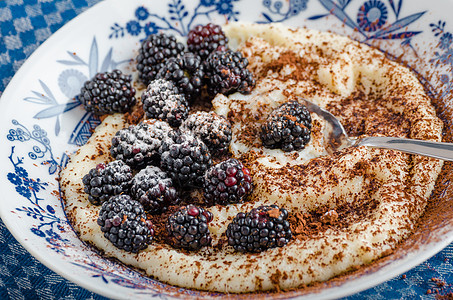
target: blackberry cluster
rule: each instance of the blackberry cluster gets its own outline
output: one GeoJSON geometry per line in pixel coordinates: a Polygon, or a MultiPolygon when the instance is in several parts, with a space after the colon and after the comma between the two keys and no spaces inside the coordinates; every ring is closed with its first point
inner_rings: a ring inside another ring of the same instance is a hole
{"type": "Polygon", "coordinates": [[[241,52],[230,50],[224,51],[215,51],[210,54],[203,63],[204,67],[205,76],[207,80],[207,90],[210,95],[214,96],[219,93],[226,94],[234,92],[249,93],[255,85],[255,80],[252,73],[247,68],[248,64],[248,60],[244,58],[241,52]]]}
{"type": "Polygon", "coordinates": [[[118,248],[126,251],[135,253],[146,248],[151,241],[154,235],[154,231],[152,223],[148,220],[142,205],[138,202],[134,200],[133,201],[129,195],[124,194],[111,197],[108,201],[104,202],[100,210],[97,222],[105,236],[109,240],[118,248]]]}
{"type": "Polygon", "coordinates": [[[167,122],[150,119],[142,122],[136,125],[131,125],[130,127],[119,130],[112,139],[112,144],[110,150],[111,154],[115,159],[123,161],[133,169],[140,169],[149,164],[155,163],[159,162],[158,153],[162,143],[168,136],[172,129],[167,122]]]}
{"type": "Polygon", "coordinates": [[[183,207],[168,218],[166,226],[169,238],[169,241],[172,246],[176,248],[182,248],[188,250],[198,250],[203,247],[210,245],[212,239],[209,232],[208,223],[212,221],[213,217],[211,213],[203,208],[192,205],[185,207],[183,207]]]}
{"type": "Polygon", "coordinates": [[[289,221],[287,221],[288,214],[286,210],[273,205],[261,206],[257,208],[253,208],[250,212],[246,213],[241,212],[236,215],[233,220],[228,226],[226,231],[226,235],[228,239],[228,244],[234,247],[235,250],[242,252],[261,252],[271,248],[281,247],[287,244],[292,237],[289,221]]]}
{"type": "Polygon", "coordinates": [[[203,185],[204,175],[207,170],[212,164],[210,152],[206,145],[199,139],[187,133],[183,133],[179,135],[175,135],[172,142],[168,145],[163,147],[164,150],[161,156],[161,168],[168,173],[173,180],[174,184],[184,188],[191,187],[200,187],[203,185]]]}
{"type": "Polygon", "coordinates": [[[309,111],[305,106],[293,100],[283,104],[270,113],[266,121],[261,127],[261,132],[260,136],[263,144],[265,147],[273,149],[278,148],[287,152],[295,150],[303,149],[310,140],[311,135],[312,121],[309,111]]]}
{"type": "Polygon", "coordinates": [[[156,79],[165,79],[173,82],[178,89],[180,93],[184,94],[187,99],[190,100],[196,95],[200,94],[201,89],[204,83],[203,81],[204,73],[201,59],[198,55],[188,52],[176,57],[169,58],[160,69],[156,76],[156,79]]]}
{"type": "Polygon", "coordinates": [[[132,181],[131,191],[130,193],[133,198],[141,203],[146,211],[152,214],[157,214],[166,210],[168,206],[175,205],[180,201],[176,190],[173,186],[172,180],[168,176],[167,174],[157,167],[153,166],[148,166],[135,175],[132,181]]]}
{"type": "Polygon", "coordinates": [[[78,98],[88,112],[91,112],[96,115],[101,115],[117,113],[123,113],[129,111],[136,103],[135,93],[136,92],[131,83],[131,76],[123,74],[120,70],[114,70],[111,72],[98,73],[90,80],[86,81],[82,87],[78,98]]]}
{"type": "Polygon", "coordinates": [[[166,65],[168,58],[175,57],[184,53],[185,47],[182,43],[178,42],[175,37],[161,33],[159,34],[150,34],[141,44],[137,58],[136,56],[137,68],[139,73],[139,77],[145,84],[149,84],[156,76],[159,70],[163,68],[166,65]]]}
{"type": "Polygon", "coordinates": [[[227,38],[219,25],[209,23],[205,25],[198,25],[189,31],[187,42],[189,52],[197,53],[204,60],[211,52],[216,51],[224,51],[228,49],[228,38],[227,38]]]}
{"type": "Polygon", "coordinates": [[[113,161],[107,164],[99,163],[95,168],[91,169],[82,179],[84,186],[84,190],[88,195],[88,200],[95,205],[99,205],[108,200],[110,197],[124,193],[128,193],[130,188],[133,175],[130,167],[121,161],[113,161]]]}
{"type": "Polygon", "coordinates": [[[232,138],[231,123],[225,118],[216,114],[215,112],[209,112],[199,111],[189,115],[189,117],[183,122],[182,129],[190,131],[194,135],[200,138],[206,145],[212,153],[220,154],[226,151],[228,148],[232,138]]]}
{"type": "Polygon", "coordinates": [[[205,201],[210,205],[219,204],[224,205],[238,203],[242,201],[253,189],[252,180],[249,169],[244,166],[241,162],[236,159],[229,159],[213,166],[206,172],[204,186],[203,188],[205,201]]]}
{"type": "Polygon", "coordinates": [[[172,127],[179,127],[183,121],[187,118],[189,110],[187,101],[184,95],[180,94],[172,82],[161,79],[156,79],[149,84],[146,90],[142,95],[141,100],[143,104],[143,109],[148,119],[149,118],[157,119],[168,122],[172,127]]]}

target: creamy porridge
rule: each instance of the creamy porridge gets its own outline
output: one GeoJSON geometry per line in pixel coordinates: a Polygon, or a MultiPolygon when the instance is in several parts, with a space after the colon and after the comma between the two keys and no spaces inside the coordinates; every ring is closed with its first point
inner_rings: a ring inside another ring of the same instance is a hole
{"type": "Polygon", "coordinates": [[[100,207],[89,203],[81,178],[99,163],[105,163],[113,160],[110,154],[111,140],[118,130],[128,126],[126,117],[121,113],[106,117],[87,143],[71,156],[70,164],[61,172],[61,185],[66,204],[66,211],[81,239],[102,250],[107,257],[114,257],[126,264],[144,270],[146,274],[166,283],[188,288],[231,293],[239,293],[296,288],[328,279],[367,264],[388,254],[403,240],[410,235],[426,205],[442,166],[442,161],[393,151],[360,147],[329,153],[324,145],[325,123],[313,113],[311,139],[303,150],[288,152],[263,147],[259,138],[260,127],[272,110],[284,103],[302,97],[317,103],[340,118],[351,136],[370,135],[395,136],[437,141],[441,140],[442,124],[422,86],[408,69],[387,59],[384,54],[368,46],[334,34],[304,29],[292,29],[279,25],[259,25],[231,23],[223,27],[232,48],[238,48],[250,62],[249,69],[256,77],[256,87],[247,95],[236,93],[226,96],[219,94],[212,100],[214,112],[225,117],[231,122],[233,138],[229,147],[231,155],[244,163],[250,170],[253,177],[254,191],[245,203],[206,207],[214,216],[208,227],[212,237],[212,245],[193,252],[176,249],[162,242],[152,241],[147,248],[136,254],[117,249],[104,235],[97,222],[100,207]],[[225,242],[225,232],[229,223],[240,212],[250,211],[254,206],[275,204],[288,210],[293,237],[286,246],[269,249],[259,253],[242,253],[235,250],[225,242]]]}

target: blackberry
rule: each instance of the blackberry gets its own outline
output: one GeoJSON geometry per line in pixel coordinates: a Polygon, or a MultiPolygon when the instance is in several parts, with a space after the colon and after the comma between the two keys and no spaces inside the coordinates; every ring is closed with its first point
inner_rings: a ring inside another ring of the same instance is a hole
{"type": "Polygon", "coordinates": [[[210,95],[214,96],[219,93],[226,94],[238,91],[242,93],[250,93],[255,85],[255,80],[252,73],[247,69],[248,63],[247,57],[245,59],[240,51],[227,50],[225,51],[215,51],[211,53],[203,63],[204,67],[205,76],[207,83],[207,90],[210,95]]]}
{"type": "Polygon", "coordinates": [[[164,65],[160,69],[156,76],[156,80],[161,78],[167,80],[172,81],[178,89],[180,93],[184,94],[189,101],[192,100],[195,95],[199,95],[203,84],[204,73],[201,58],[197,55],[189,52],[179,56],[168,59],[164,65]]]}
{"type": "Polygon", "coordinates": [[[288,214],[286,210],[278,207],[277,205],[271,205],[267,206],[261,206],[253,209],[247,213],[241,212],[236,215],[233,220],[228,226],[226,231],[226,235],[228,239],[228,244],[234,247],[235,250],[242,252],[254,252],[256,253],[264,251],[270,248],[281,247],[287,244],[292,237],[292,233],[290,228],[290,224],[287,220],[288,214]]]}
{"type": "Polygon", "coordinates": [[[190,131],[204,142],[212,153],[220,154],[226,151],[228,148],[232,138],[231,124],[227,119],[212,112],[199,111],[193,114],[190,114],[188,118],[182,123],[182,129],[190,131]]]}
{"type": "Polygon", "coordinates": [[[184,53],[185,49],[184,45],[177,41],[175,37],[161,33],[159,34],[150,34],[141,44],[137,58],[136,56],[137,68],[139,73],[139,77],[144,84],[149,84],[151,80],[154,80],[159,70],[165,66],[167,59],[177,56],[184,53]]]}
{"type": "Polygon", "coordinates": [[[84,186],[84,190],[88,195],[88,200],[95,205],[99,205],[108,200],[110,197],[124,193],[128,193],[131,185],[132,176],[132,172],[130,167],[121,161],[116,160],[109,163],[107,165],[103,163],[98,164],[95,168],[91,169],[82,179],[84,186]]]}
{"type": "Polygon", "coordinates": [[[101,115],[117,113],[123,113],[129,111],[136,103],[135,95],[136,91],[131,84],[131,76],[123,74],[120,70],[114,70],[111,72],[98,73],[90,80],[86,81],[82,87],[78,98],[88,112],[90,112],[96,115],[101,115]]]}
{"type": "Polygon", "coordinates": [[[209,23],[205,25],[198,25],[189,31],[187,40],[188,50],[199,55],[204,59],[212,52],[216,50],[219,51],[224,51],[228,49],[228,39],[222,30],[221,26],[209,23]]]}
{"type": "Polygon", "coordinates": [[[242,201],[253,189],[252,180],[249,169],[244,166],[239,160],[231,158],[213,166],[206,172],[204,186],[203,188],[205,201],[210,205],[219,204],[224,205],[238,203],[242,201]]]}
{"type": "Polygon", "coordinates": [[[111,154],[115,159],[123,161],[134,169],[140,169],[149,164],[155,163],[156,165],[159,161],[158,152],[163,140],[167,139],[172,130],[168,123],[152,119],[148,119],[136,125],[131,125],[130,127],[119,130],[112,139],[112,144],[110,150],[111,154]]]}
{"type": "Polygon", "coordinates": [[[187,118],[189,109],[188,104],[184,95],[178,93],[177,89],[172,82],[161,79],[158,79],[151,82],[148,86],[146,90],[142,95],[141,100],[143,104],[143,109],[147,117],[166,121],[173,127],[179,127],[183,121],[187,118]]]}
{"type": "Polygon", "coordinates": [[[182,248],[188,250],[198,250],[203,247],[210,245],[212,239],[209,232],[208,224],[213,218],[212,213],[200,207],[189,205],[189,206],[180,208],[180,209],[168,217],[166,226],[169,238],[169,243],[176,248],[182,248]]]}
{"type": "Polygon", "coordinates": [[[264,147],[274,149],[279,148],[286,152],[303,149],[310,140],[312,124],[311,116],[307,108],[303,105],[294,100],[283,104],[271,112],[266,121],[261,127],[261,132],[260,136],[264,147]]]}
{"type": "Polygon", "coordinates": [[[154,233],[153,224],[148,220],[142,205],[138,202],[134,200],[128,195],[123,194],[112,197],[107,201],[103,203],[96,223],[101,227],[101,231],[104,232],[104,236],[118,248],[130,252],[136,253],[141,250],[145,249],[152,240],[154,233]]]}
{"type": "Polygon", "coordinates": [[[173,141],[161,155],[161,168],[168,173],[173,180],[174,184],[180,187],[201,187],[203,184],[205,172],[212,164],[210,152],[206,145],[199,139],[187,133],[183,133],[180,135],[176,135],[173,141]]]}
{"type": "Polygon", "coordinates": [[[173,186],[172,180],[168,176],[167,174],[157,167],[153,166],[147,166],[133,177],[130,196],[141,203],[146,211],[152,214],[156,214],[165,211],[168,206],[177,204],[179,200],[177,192],[173,186]]]}

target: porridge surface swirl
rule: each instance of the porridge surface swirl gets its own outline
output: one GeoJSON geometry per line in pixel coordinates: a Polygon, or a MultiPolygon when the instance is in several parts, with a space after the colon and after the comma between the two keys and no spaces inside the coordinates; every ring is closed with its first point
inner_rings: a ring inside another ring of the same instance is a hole
{"type": "Polygon", "coordinates": [[[255,74],[257,82],[255,89],[248,96],[237,93],[227,96],[219,95],[213,100],[214,111],[228,118],[232,124],[233,134],[230,152],[252,171],[255,188],[249,202],[224,206],[219,205],[207,208],[215,217],[209,225],[214,244],[192,253],[175,249],[163,243],[152,242],[145,250],[137,254],[118,250],[104,236],[96,222],[99,207],[90,204],[83,190],[82,177],[97,164],[113,160],[109,153],[111,139],[118,130],[127,126],[126,118],[121,114],[110,115],[98,127],[88,142],[77,151],[61,174],[61,185],[66,203],[66,210],[80,238],[103,250],[106,256],[114,257],[126,264],[142,269],[150,276],[173,285],[204,290],[237,293],[294,288],[319,281],[324,281],[386,255],[411,234],[419,217],[423,212],[442,166],[442,161],[393,151],[359,147],[328,154],[324,146],[325,125],[321,118],[312,114],[313,124],[311,140],[304,150],[293,152],[262,148],[259,138],[260,126],[273,109],[283,103],[302,97],[317,103],[329,110],[340,119],[351,136],[374,135],[406,137],[437,141],[441,141],[442,125],[420,83],[408,69],[387,59],[384,54],[368,46],[334,34],[304,29],[292,29],[279,25],[256,25],[231,22],[223,28],[233,47],[238,47],[250,62],[249,69],[255,74]],[[228,224],[237,213],[264,204],[276,204],[288,210],[294,237],[285,247],[271,249],[257,254],[239,253],[225,243],[223,236],[228,224]]]}

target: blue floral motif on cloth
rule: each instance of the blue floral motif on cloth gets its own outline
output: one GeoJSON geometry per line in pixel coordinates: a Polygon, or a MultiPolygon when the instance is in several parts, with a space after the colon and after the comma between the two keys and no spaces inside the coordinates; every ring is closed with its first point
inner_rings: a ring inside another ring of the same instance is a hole
{"type": "MultiPolygon", "coordinates": [[[[61,115],[81,105],[78,100],[70,101],[87,78],[99,71],[111,70],[125,62],[112,60],[112,49],[104,49],[108,54],[104,57],[98,57],[98,45],[94,36],[90,46],[90,56],[84,58],[68,52],[68,58],[57,62],[68,67],[58,75],[58,89],[67,99],[55,99],[54,93],[45,82],[40,82],[40,89],[33,91],[23,100],[37,107],[36,125],[28,129],[17,120],[13,120],[7,136],[3,137],[10,144],[9,165],[3,166],[7,171],[4,179],[15,188],[18,196],[26,199],[27,204],[17,208],[15,212],[25,217],[37,219],[41,223],[29,230],[54,251],[64,255],[65,250],[60,244],[67,242],[60,234],[67,223],[66,219],[59,218],[52,206],[47,205],[42,195],[49,187],[47,183],[33,176],[23,165],[23,160],[28,159],[45,166],[49,174],[56,174],[67,161],[67,156],[55,157],[45,130],[39,126],[39,119],[52,119],[55,123],[55,135],[59,135],[61,115]],[[18,155],[15,147],[20,143],[29,143],[30,147],[27,153],[18,155]]],[[[281,0],[262,0],[261,17],[257,22],[280,22],[302,15],[311,3],[319,2],[322,11],[315,15],[306,16],[310,22],[317,22],[329,16],[333,16],[362,35],[364,41],[375,39],[393,39],[411,47],[411,40],[422,32],[410,28],[427,12],[423,11],[406,13],[403,4],[407,5],[409,0],[365,0],[355,9],[351,9],[352,0],[281,0]]],[[[7,0],[0,2],[0,93],[4,89],[20,66],[42,42],[67,22],[100,0],[7,0]]],[[[56,274],[40,263],[23,248],[0,220],[0,299],[105,299],[100,296],[84,289],[56,274]]],[[[173,0],[168,3],[169,18],[155,15],[148,6],[137,7],[124,24],[116,23],[110,25],[109,39],[118,39],[127,35],[144,37],[149,34],[165,31],[186,35],[199,16],[220,15],[233,22],[241,16],[237,6],[240,0],[200,0],[192,12],[187,9],[183,0],[173,0]]],[[[435,294],[426,294],[439,288],[439,283],[447,283],[442,288],[441,295],[452,291],[453,275],[453,246],[451,245],[432,258],[401,276],[345,299],[435,299],[435,294]]],[[[438,40],[431,63],[451,67],[440,76],[446,87],[442,93],[451,93],[453,86],[453,36],[449,29],[453,26],[442,20],[429,25],[432,33],[438,40]]],[[[107,284],[117,284],[137,289],[144,289],[148,286],[134,282],[100,269],[94,263],[82,265],[107,284]]],[[[100,120],[86,113],[75,130],[69,144],[83,145],[100,120]]]]}

